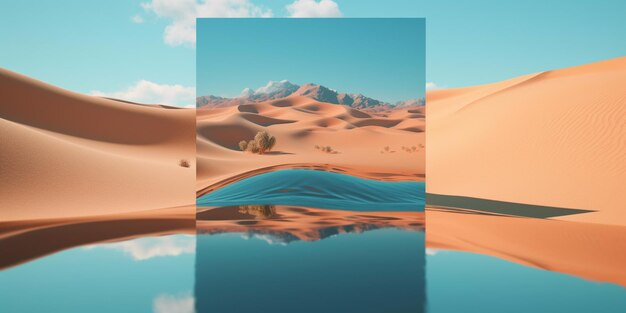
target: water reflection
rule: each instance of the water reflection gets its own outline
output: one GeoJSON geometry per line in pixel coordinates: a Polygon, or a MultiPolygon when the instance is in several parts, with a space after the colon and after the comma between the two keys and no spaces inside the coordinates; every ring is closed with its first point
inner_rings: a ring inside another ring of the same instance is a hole
{"type": "MultiPolygon", "coordinates": [[[[0,312],[169,312],[192,313],[195,301],[193,296],[195,251],[195,236],[186,234],[174,234],[161,236],[151,236],[107,243],[102,243],[69,249],[10,268],[0,271],[0,312]]],[[[81,236],[77,232],[73,236],[81,236]]]]}
{"type": "Polygon", "coordinates": [[[274,205],[240,205],[238,211],[243,215],[249,215],[253,216],[257,219],[263,219],[272,218],[276,216],[276,209],[274,205]]]}
{"type": "Polygon", "coordinates": [[[626,304],[626,240],[626,227],[504,215],[488,212],[431,208],[427,210],[428,232],[424,239],[425,212],[364,212],[275,205],[243,205],[239,206],[197,208],[197,221],[188,215],[145,215],[0,223],[0,312],[393,312],[543,312],[622,312],[626,304]]]}
{"type": "Polygon", "coordinates": [[[480,212],[468,212],[463,210],[427,208],[428,229],[426,250],[428,265],[427,273],[429,309],[431,313],[450,312],[623,312],[626,307],[626,273],[623,268],[626,263],[626,228],[617,226],[502,215],[480,212]]]}
{"type": "Polygon", "coordinates": [[[202,208],[198,213],[198,233],[196,259],[196,308],[197,312],[414,312],[425,312],[425,273],[423,213],[411,212],[360,212],[288,206],[231,206],[214,208],[202,208]]]}

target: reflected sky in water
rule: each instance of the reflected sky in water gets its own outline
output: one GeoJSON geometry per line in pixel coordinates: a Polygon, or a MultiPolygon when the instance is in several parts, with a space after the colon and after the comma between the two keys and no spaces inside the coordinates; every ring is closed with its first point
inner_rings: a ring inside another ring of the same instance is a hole
{"type": "Polygon", "coordinates": [[[465,252],[427,249],[428,312],[433,313],[463,312],[490,313],[565,312],[569,313],[578,312],[584,313],[593,312],[623,312],[626,308],[626,288],[614,284],[589,281],[575,276],[529,267],[490,256],[465,252]]]}
{"type": "MultiPolygon", "coordinates": [[[[73,247],[33,259],[27,259],[21,264],[0,271],[0,312],[155,312],[159,313],[224,312],[360,312],[428,312],[432,313],[465,312],[495,313],[506,312],[623,312],[626,307],[626,288],[616,284],[598,282],[567,274],[531,267],[492,256],[466,252],[426,248],[422,214],[405,212],[367,213],[297,207],[238,206],[199,211],[198,235],[183,234],[146,237],[73,247]]],[[[469,242],[467,236],[449,234],[456,240],[469,242]]],[[[557,264],[571,265],[576,259],[560,260],[557,264]]],[[[470,246],[489,245],[489,243],[477,241],[470,246]]],[[[516,255],[513,260],[525,260],[523,255],[516,255]]]]}
{"type": "Polygon", "coordinates": [[[0,312],[134,312],[172,312],[188,313],[193,312],[193,296],[195,252],[195,236],[185,235],[172,235],[159,237],[148,237],[119,242],[80,247],[56,253],[0,272],[0,312]]]}

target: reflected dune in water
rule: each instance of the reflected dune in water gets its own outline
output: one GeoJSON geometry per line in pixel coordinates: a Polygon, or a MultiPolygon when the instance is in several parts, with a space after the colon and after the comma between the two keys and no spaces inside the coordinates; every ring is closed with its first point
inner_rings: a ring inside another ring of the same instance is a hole
{"type": "Polygon", "coordinates": [[[172,208],[125,214],[104,215],[92,217],[70,218],[4,222],[0,224],[0,266],[0,270],[8,268],[64,250],[80,246],[99,243],[114,242],[149,236],[157,236],[177,234],[195,234],[195,206],[172,208]]]}
{"type": "Polygon", "coordinates": [[[485,254],[528,266],[578,276],[592,281],[607,282],[626,286],[626,272],[623,267],[626,262],[626,227],[589,223],[501,215],[492,213],[427,207],[426,217],[428,225],[426,243],[427,249],[441,249],[462,251],[485,254]]]}
{"type": "Polygon", "coordinates": [[[334,235],[342,233],[360,233],[370,230],[384,228],[395,228],[412,231],[424,231],[424,212],[363,212],[325,209],[305,207],[275,205],[235,206],[204,208],[199,208],[197,214],[197,234],[242,233],[265,234],[281,238],[286,241],[302,240],[307,241],[316,241],[334,235]]]}

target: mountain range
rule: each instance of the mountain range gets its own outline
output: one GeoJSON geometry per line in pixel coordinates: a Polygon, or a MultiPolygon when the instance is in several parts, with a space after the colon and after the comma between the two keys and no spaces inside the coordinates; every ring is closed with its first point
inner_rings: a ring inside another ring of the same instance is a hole
{"type": "Polygon", "coordinates": [[[419,106],[424,105],[424,99],[413,99],[391,103],[378,100],[359,94],[338,93],[337,91],[318,84],[309,83],[302,85],[297,85],[285,80],[280,81],[271,81],[266,85],[255,90],[249,88],[245,88],[238,97],[229,98],[210,95],[197,97],[196,102],[198,108],[211,108],[232,106],[250,103],[254,103],[283,98],[290,96],[302,96],[311,98],[316,100],[322,102],[344,105],[359,109],[382,109],[394,107],[400,107],[419,106]]]}

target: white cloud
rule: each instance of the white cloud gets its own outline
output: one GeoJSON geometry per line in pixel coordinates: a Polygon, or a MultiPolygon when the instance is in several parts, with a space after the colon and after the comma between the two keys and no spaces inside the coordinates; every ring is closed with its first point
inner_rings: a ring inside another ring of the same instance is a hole
{"type": "Polygon", "coordinates": [[[442,88],[433,82],[427,82],[426,85],[426,90],[432,90],[439,89],[442,88]]]}
{"type": "Polygon", "coordinates": [[[299,18],[304,17],[338,17],[342,16],[337,3],[332,0],[322,0],[318,1],[314,0],[297,0],[292,3],[286,6],[286,8],[289,13],[291,17],[295,17],[299,18]]]}
{"type": "Polygon", "coordinates": [[[184,254],[191,254],[195,253],[195,236],[177,235],[172,236],[156,237],[148,237],[125,241],[108,244],[87,247],[90,248],[104,248],[120,250],[129,255],[136,261],[142,261],[157,257],[170,256],[178,256],[184,254]]]}
{"type": "Polygon", "coordinates": [[[144,21],[143,17],[137,14],[138,15],[135,15],[131,17],[131,21],[134,23],[139,24],[143,23],[144,21]]]}
{"type": "Polygon", "coordinates": [[[439,250],[437,249],[430,248],[426,248],[425,251],[426,255],[431,256],[433,256],[439,253],[439,250]]]}
{"type": "Polygon", "coordinates": [[[178,296],[167,294],[162,294],[153,299],[153,313],[195,313],[195,298],[188,294],[178,295],[178,296]]]}
{"type": "Polygon", "coordinates": [[[185,45],[194,46],[196,41],[196,17],[269,17],[273,16],[272,11],[255,5],[248,0],[203,0],[199,2],[196,0],[151,0],[150,2],[142,3],[141,6],[147,11],[152,12],[161,18],[167,19],[169,22],[164,31],[164,42],[172,46],[185,45]]]}
{"type": "Polygon", "coordinates": [[[106,92],[94,90],[90,94],[95,96],[115,98],[128,101],[152,104],[161,104],[185,107],[195,107],[195,88],[183,86],[178,84],[171,85],[167,84],[160,84],[145,80],[140,80],[133,85],[122,91],[106,92]]]}

